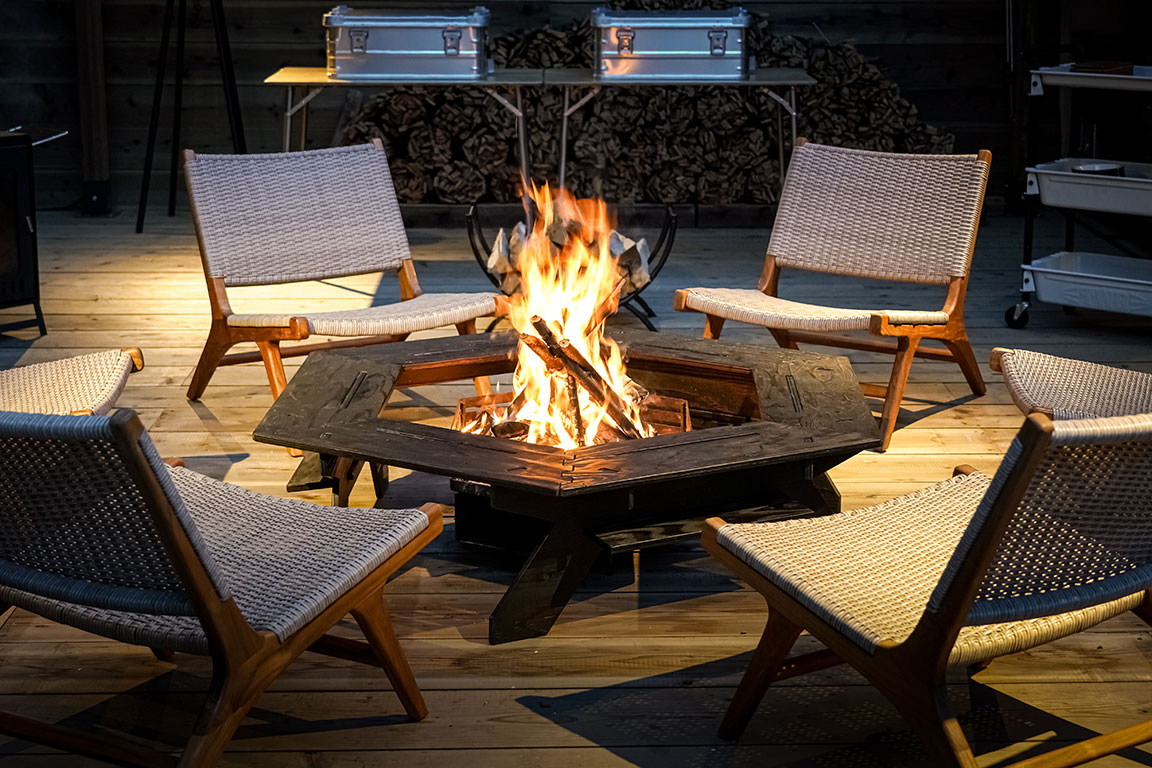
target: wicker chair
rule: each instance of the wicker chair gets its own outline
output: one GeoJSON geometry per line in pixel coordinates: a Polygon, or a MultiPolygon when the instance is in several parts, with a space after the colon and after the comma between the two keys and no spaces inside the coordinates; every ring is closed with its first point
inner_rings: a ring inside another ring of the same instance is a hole
{"type": "MultiPolygon", "coordinates": [[[[152,647],[161,659],[177,651],[212,656],[214,671],[208,699],[178,763],[186,767],[214,766],[246,713],[262,692],[297,655],[309,650],[383,667],[411,719],[422,719],[427,711],[386,612],[382,589],[388,577],[440,533],[442,508],[432,503],[416,510],[338,509],[258,494],[162,463],[135,412],[122,408],[109,416],[56,416],[0,412],[0,576],[0,612],[13,604],[46,618],[124,642],[152,647]],[[325,633],[350,611],[369,640],[368,644],[325,633]]],[[[127,739],[78,732],[13,713],[0,713],[0,732],[125,765],[177,765],[177,760],[127,739]]]]}
{"type": "Polygon", "coordinates": [[[144,363],[141,351],[135,347],[119,350],[110,350],[0,371],[0,411],[72,415],[103,415],[112,408],[125,386],[130,373],[142,370],[144,363]]]}
{"type": "MultiPolygon", "coordinates": [[[[278,397],[287,382],[281,357],[303,355],[316,349],[400,341],[412,333],[454,324],[460,334],[476,333],[476,318],[498,312],[495,295],[488,293],[423,294],[418,283],[382,143],[378,139],[365,145],[287,153],[238,155],[202,155],[186,149],[184,159],[185,175],[206,278],[213,324],[188,390],[189,399],[199,399],[218,366],[263,360],[274,397],[278,397]],[[347,311],[268,314],[234,314],[228,301],[227,287],[267,285],[329,278],[376,272],[397,272],[402,302],[347,311]],[[307,339],[311,335],[344,337],[339,341],[280,349],[281,342],[307,339]],[[260,352],[225,354],[234,344],[254,341],[260,352]]],[[[478,392],[487,393],[487,380],[477,380],[478,392]]]]}
{"type": "Polygon", "coordinates": [[[1024,413],[1040,412],[1057,419],[1078,419],[1152,413],[1152,374],[1048,355],[1031,351],[995,348],[989,364],[993,370],[1003,373],[1005,384],[1017,407],[1024,413]]]}
{"type": "Polygon", "coordinates": [[[884,398],[881,427],[885,449],[894,430],[913,357],[957,362],[975,394],[984,394],[985,385],[964,328],[963,307],[991,155],[905,155],[844,149],[797,140],[772,230],[767,257],[757,289],[689,288],[675,293],[675,309],[706,314],[705,338],[718,338],[727,319],[768,327],[780,346],[794,349],[800,342],[896,354],[888,385],[863,384],[865,394],[884,398]],[[947,286],[943,307],[936,311],[837,308],[791,301],[777,296],[780,271],[783,267],[828,273],[947,286]],[[831,334],[838,331],[869,331],[872,336],[894,337],[895,342],[831,334]],[[925,338],[941,342],[945,349],[919,347],[925,338]]]}
{"type": "MultiPolygon", "coordinates": [[[[944,685],[947,667],[979,663],[1073,634],[1130,609],[1152,624],[1152,432],[1152,415],[1059,421],[1037,413],[1028,417],[992,479],[962,466],[951,480],[879,505],[825,517],[727,526],[719,517],[708,520],[703,538],[705,548],[764,595],[770,608],[767,627],[721,726],[721,735],[734,739],[741,733],[771,682],[844,661],[859,670],[890,699],[921,738],[936,766],[976,766],[970,747],[948,706],[944,685]],[[828,649],[784,660],[801,631],[806,629],[828,649]]],[[[1152,721],[1026,759],[1019,766],[1071,766],[1152,739],[1152,721]]]]}

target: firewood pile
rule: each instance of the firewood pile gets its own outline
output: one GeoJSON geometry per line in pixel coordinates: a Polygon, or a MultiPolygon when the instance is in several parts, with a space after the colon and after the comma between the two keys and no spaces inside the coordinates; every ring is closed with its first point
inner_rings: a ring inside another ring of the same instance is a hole
{"type": "MultiPolygon", "coordinates": [[[[774,203],[779,180],[775,126],[777,105],[763,89],[720,86],[662,87],[606,87],[571,117],[567,186],[579,197],[596,196],[614,203],[774,203]]],[[[381,138],[389,152],[398,195],[404,203],[516,202],[519,197],[515,122],[505,108],[477,88],[397,87],[370,99],[345,131],[347,144],[381,138]]],[[[852,44],[805,38],[772,36],[769,19],[754,14],[749,34],[751,50],[760,66],[804,68],[818,83],[798,90],[800,104],[799,133],[816,142],[883,151],[946,153],[953,150],[954,136],[919,120],[917,111],[876,63],[859,53],[852,44]]],[[[492,55],[498,67],[555,68],[591,68],[593,44],[589,19],[557,27],[547,26],[493,38],[492,55]]],[[[537,179],[558,177],[562,88],[523,88],[531,148],[529,166],[537,179]]],[[[641,0],[627,5],[646,9],[671,7],[666,0],[641,0]]],[[[708,2],[679,3],[674,7],[709,7],[708,2]]]]}

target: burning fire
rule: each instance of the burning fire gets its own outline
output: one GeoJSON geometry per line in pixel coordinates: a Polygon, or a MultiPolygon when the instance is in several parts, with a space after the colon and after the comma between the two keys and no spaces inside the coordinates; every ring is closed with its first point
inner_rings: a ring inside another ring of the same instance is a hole
{"type": "Polygon", "coordinates": [[[608,245],[612,227],[604,201],[574,198],[566,190],[532,186],[529,197],[534,205],[534,221],[518,261],[522,290],[508,299],[511,324],[521,335],[511,399],[506,407],[488,407],[459,429],[466,432],[497,434],[568,449],[631,437],[646,437],[656,433],[641,417],[640,401],[647,393],[627,376],[620,350],[614,341],[602,335],[604,320],[615,311],[623,281],[608,245]]]}

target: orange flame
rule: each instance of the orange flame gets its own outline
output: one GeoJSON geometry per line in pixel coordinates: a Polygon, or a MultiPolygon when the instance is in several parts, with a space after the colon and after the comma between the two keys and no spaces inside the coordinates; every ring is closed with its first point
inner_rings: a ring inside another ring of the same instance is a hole
{"type": "MultiPolygon", "coordinates": [[[[529,195],[539,212],[518,260],[522,292],[510,297],[509,319],[519,333],[539,337],[531,322],[534,316],[545,320],[558,338],[565,339],[588,361],[625,404],[627,415],[642,436],[653,435],[653,430],[643,422],[617,343],[603,335],[604,318],[615,310],[621,283],[616,260],[609,251],[609,236],[613,228],[603,200],[577,200],[562,188],[554,195],[546,183],[541,189],[533,183],[529,195]],[[559,248],[552,243],[563,238],[559,248]]],[[[570,387],[565,371],[550,372],[542,358],[521,342],[513,381],[514,397],[501,421],[515,420],[528,425],[527,441],[569,449],[605,441],[604,435],[618,433],[611,416],[582,389],[570,387]],[[581,419],[575,419],[569,392],[576,391],[581,419]]]]}

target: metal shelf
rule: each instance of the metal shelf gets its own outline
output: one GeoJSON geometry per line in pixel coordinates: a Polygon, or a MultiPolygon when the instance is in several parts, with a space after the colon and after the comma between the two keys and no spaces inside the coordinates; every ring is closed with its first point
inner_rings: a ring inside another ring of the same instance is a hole
{"type": "Polygon", "coordinates": [[[1067,63],[1056,66],[1031,70],[1031,82],[1030,95],[1034,96],[1043,95],[1045,86],[1106,90],[1137,91],[1152,92],[1152,66],[1133,66],[1133,75],[1108,74],[1071,71],[1075,63],[1067,63]]]}

